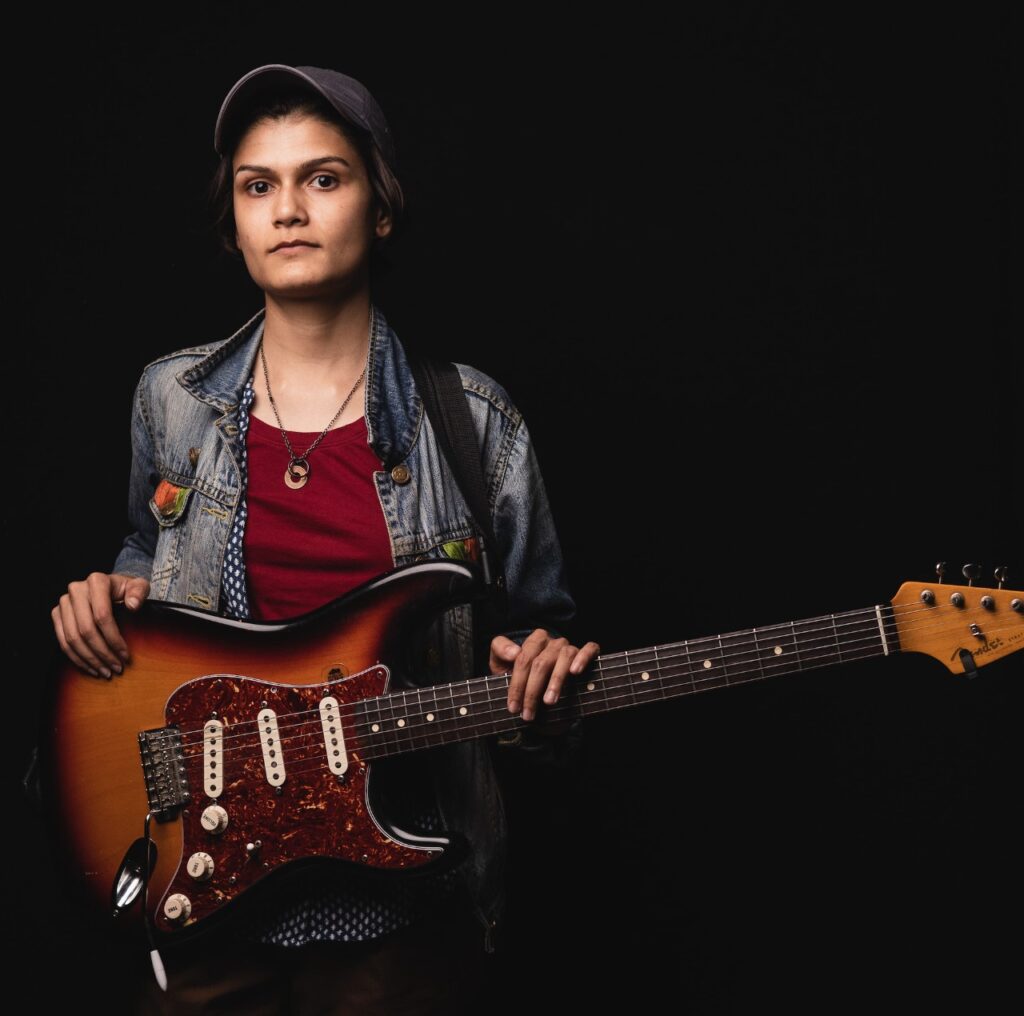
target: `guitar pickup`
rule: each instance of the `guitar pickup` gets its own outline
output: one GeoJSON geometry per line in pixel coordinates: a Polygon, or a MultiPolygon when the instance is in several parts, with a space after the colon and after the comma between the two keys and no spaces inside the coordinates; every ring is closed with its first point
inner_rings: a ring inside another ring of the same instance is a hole
{"type": "Polygon", "coordinates": [[[176,726],[141,731],[138,735],[142,766],[150,812],[154,813],[158,822],[164,823],[174,820],[182,806],[191,799],[184,760],[180,728],[176,726]]]}
{"type": "Polygon", "coordinates": [[[268,783],[273,786],[283,785],[285,778],[285,768],[284,759],[278,727],[277,713],[269,708],[263,708],[259,714],[259,730],[265,770],[268,783]]]}
{"type": "Polygon", "coordinates": [[[320,700],[319,706],[328,768],[332,775],[343,776],[348,770],[348,760],[338,702],[333,696],[326,696],[320,700]]]}

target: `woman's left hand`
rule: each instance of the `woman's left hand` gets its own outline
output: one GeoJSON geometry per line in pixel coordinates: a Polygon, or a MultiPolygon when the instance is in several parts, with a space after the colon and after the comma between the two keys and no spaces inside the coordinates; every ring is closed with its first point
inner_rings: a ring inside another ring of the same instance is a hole
{"type": "Polygon", "coordinates": [[[508,712],[517,713],[522,709],[522,720],[527,721],[534,719],[542,698],[548,706],[557,703],[567,676],[580,674],[600,652],[599,644],[590,640],[581,648],[571,645],[565,637],[552,637],[545,629],[537,628],[520,645],[503,635],[496,636],[492,641],[490,649],[490,667],[493,674],[506,672],[512,663],[508,697],[508,712]]]}

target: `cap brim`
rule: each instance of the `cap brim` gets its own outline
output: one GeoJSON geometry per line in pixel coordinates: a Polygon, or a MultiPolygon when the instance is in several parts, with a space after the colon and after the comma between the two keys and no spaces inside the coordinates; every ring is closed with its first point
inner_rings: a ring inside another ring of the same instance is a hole
{"type": "Polygon", "coordinates": [[[319,95],[323,96],[336,109],[337,107],[328,94],[309,76],[296,68],[279,64],[270,64],[255,68],[239,79],[227,94],[222,104],[215,124],[214,141],[214,148],[218,155],[224,155],[222,148],[226,132],[235,112],[242,106],[244,102],[264,89],[268,89],[280,84],[301,82],[319,95]]]}

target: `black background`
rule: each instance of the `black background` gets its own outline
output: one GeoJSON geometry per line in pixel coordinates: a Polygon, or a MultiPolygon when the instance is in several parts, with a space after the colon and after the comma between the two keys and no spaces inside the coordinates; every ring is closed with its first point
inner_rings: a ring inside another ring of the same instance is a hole
{"type": "MultiPolygon", "coordinates": [[[[125,534],[130,394],[143,365],[164,351],[227,337],[262,304],[243,267],[218,257],[204,203],[216,114],[226,90],[246,71],[267,61],[337,67],[367,83],[389,116],[411,213],[375,295],[403,342],[473,364],[500,380],[526,415],[543,468],[579,609],[578,635],[614,651],[886,602],[903,581],[931,578],[936,561],[1011,569],[1011,586],[1021,589],[1020,371],[1009,329],[1008,26],[981,8],[964,24],[870,15],[860,6],[809,15],[742,3],[670,22],[589,20],[558,33],[518,11],[484,22],[358,23],[328,10],[222,5],[212,10],[176,4],[156,26],[90,16],[69,24],[12,91],[8,238],[14,303],[27,313],[8,345],[9,452],[21,451],[4,502],[17,611],[8,638],[20,719],[9,772],[20,773],[54,640],[48,613],[69,581],[110,566],[125,534]]],[[[696,1012],[752,1001],[833,1005],[837,998],[980,1001],[1009,982],[1010,948],[997,927],[1017,906],[1019,791],[1008,770],[1019,720],[1020,657],[1001,660],[968,682],[927,657],[902,655],[593,718],[575,773],[506,773],[515,862],[500,993],[510,1004],[648,1000],[657,987],[696,1012]]],[[[110,953],[81,938],[57,899],[29,818],[25,877],[12,880],[26,961],[46,969],[56,958],[81,992],[117,992],[110,953]]]]}

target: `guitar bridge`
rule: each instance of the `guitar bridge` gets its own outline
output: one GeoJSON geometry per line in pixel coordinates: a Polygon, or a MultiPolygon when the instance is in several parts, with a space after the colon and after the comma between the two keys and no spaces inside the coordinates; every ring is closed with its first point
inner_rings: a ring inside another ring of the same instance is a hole
{"type": "Polygon", "coordinates": [[[150,811],[156,816],[158,822],[165,823],[176,819],[182,806],[191,800],[185,766],[180,729],[176,725],[139,732],[138,736],[142,765],[150,811]]]}

